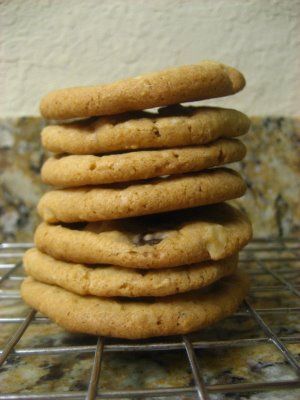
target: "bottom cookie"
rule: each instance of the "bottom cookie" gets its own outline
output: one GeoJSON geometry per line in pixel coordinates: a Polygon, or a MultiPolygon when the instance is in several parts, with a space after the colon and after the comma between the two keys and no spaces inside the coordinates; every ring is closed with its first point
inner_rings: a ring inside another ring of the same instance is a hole
{"type": "Polygon", "coordinates": [[[47,316],[68,331],[130,339],[139,339],[160,336],[184,334],[206,327],[236,311],[238,307],[248,292],[249,284],[248,277],[244,273],[238,272],[228,277],[223,279],[208,288],[160,298],[141,298],[137,299],[121,298],[100,298],[92,296],[83,297],[69,292],[61,288],[36,281],[30,277],[24,280],[21,287],[21,293],[25,302],[47,316]]]}

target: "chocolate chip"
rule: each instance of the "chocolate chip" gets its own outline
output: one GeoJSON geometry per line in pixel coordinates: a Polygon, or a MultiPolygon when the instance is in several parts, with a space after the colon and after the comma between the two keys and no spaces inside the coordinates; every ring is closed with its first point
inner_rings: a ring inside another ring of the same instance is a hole
{"type": "Polygon", "coordinates": [[[161,239],[151,239],[147,240],[144,238],[142,238],[142,244],[155,245],[161,242],[163,240],[161,239]]]}
{"type": "Polygon", "coordinates": [[[136,269],[135,271],[139,274],[143,276],[147,275],[148,271],[149,270],[143,269],[136,269]]]}
{"type": "Polygon", "coordinates": [[[167,234],[163,232],[158,232],[154,233],[144,233],[136,235],[133,239],[133,243],[136,245],[140,246],[147,245],[155,245],[159,243],[166,237],[167,237],[167,234]]]}
{"type": "Polygon", "coordinates": [[[84,228],[87,224],[86,222],[76,222],[74,223],[61,223],[61,226],[65,227],[72,230],[83,230],[84,228]]]}
{"type": "Polygon", "coordinates": [[[153,127],[152,130],[153,134],[157,137],[160,137],[161,135],[158,129],[159,128],[153,127]]]}

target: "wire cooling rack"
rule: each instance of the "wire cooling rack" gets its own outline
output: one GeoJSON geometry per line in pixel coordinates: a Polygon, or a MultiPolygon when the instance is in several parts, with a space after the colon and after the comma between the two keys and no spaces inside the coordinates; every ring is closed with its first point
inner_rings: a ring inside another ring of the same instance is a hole
{"type": "MultiPolygon", "coordinates": [[[[268,239],[254,239],[241,253],[240,266],[247,269],[253,279],[252,292],[241,308],[232,318],[243,316],[252,319],[262,336],[225,338],[218,340],[199,340],[195,334],[166,339],[160,338],[144,341],[111,340],[99,337],[95,344],[83,343],[73,345],[20,347],[18,344],[28,327],[39,323],[52,324],[47,318],[30,309],[26,316],[0,316],[0,325],[17,324],[17,328],[3,346],[0,353],[0,366],[9,363],[13,368],[15,358],[19,360],[29,356],[44,357],[48,355],[62,355],[66,357],[76,354],[91,354],[93,358],[87,390],[52,392],[19,391],[12,393],[0,393],[0,399],[110,399],[153,398],[199,399],[206,400],[219,395],[233,396],[234,399],[247,398],[238,396],[255,392],[284,390],[284,394],[291,393],[291,399],[296,399],[296,392],[300,385],[300,366],[296,355],[290,349],[290,345],[300,344],[300,333],[296,330],[284,335],[279,333],[267,321],[273,316],[277,321],[279,315],[290,315],[295,312],[299,317],[300,305],[299,301],[300,293],[300,248],[298,240],[294,238],[268,239]],[[134,353],[143,352],[154,354],[158,352],[163,355],[169,352],[181,351],[185,353],[191,373],[190,385],[183,387],[172,386],[168,387],[141,388],[118,390],[101,388],[101,377],[103,373],[101,366],[104,354],[109,353],[134,353]],[[294,377],[290,379],[281,378],[251,382],[238,381],[224,384],[213,384],[208,382],[201,366],[201,351],[208,349],[221,349],[233,351],[237,347],[242,349],[261,344],[272,345],[274,352],[279,352],[286,367],[291,369],[294,377]],[[256,301],[257,294],[263,292],[268,294],[267,306],[260,306],[256,301]],[[277,300],[281,292],[286,292],[288,301],[282,304],[277,300]],[[269,302],[272,298],[277,299],[274,304],[269,302]]],[[[0,311],[2,301],[19,298],[18,286],[23,278],[22,256],[24,251],[33,245],[24,243],[1,243],[0,248],[0,311]]]]}

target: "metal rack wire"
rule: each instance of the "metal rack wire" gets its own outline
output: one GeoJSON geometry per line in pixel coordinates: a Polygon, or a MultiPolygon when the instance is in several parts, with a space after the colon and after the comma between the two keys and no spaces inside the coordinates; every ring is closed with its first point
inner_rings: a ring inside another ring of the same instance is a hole
{"type": "MultiPolygon", "coordinates": [[[[300,272],[300,248],[298,240],[294,238],[265,239],[255,239],[242,253],[240,262],[243,267],[252,262],[256,267],[249,272],[256,277],[268,274],[276,284],[264,284],[251,287],[253,295],[258,292],[263,291],[276,296],[279,290],[286,290],[294,299],[297,305],[292,304],[287,306],[262,308],[255,307],[250,299],[245,300],[242,309],[237,312],[235,316],[247,316],[255,322],[263,333],[264,337],[243,337],[236,339],[214,340],[198,340],[186,335],[167,342],[158,338],[145,342],[141,341],[133,342],[126,341],[108,342],[102,337],[98,338],[96,345],[84,344],[73,346],[63,346],[15,348],[27,328],[33,323],[51,323],[47,318],[37,315],[34,310],[30,310],[26,316],[8,316],[0,317],[0,324],[19,323],[18,327],[0,351],[0,366],[5,363],[8,359],[13,361],[15,357],[55,355],[63,355],[90,353],[94,357],[87,391],[78,391],[54,393],[0,393],[0,400],[31,399],[94,399],[103,398],[108,399],[174,397],[189,395],[196,399],[207,400],[211,398],[211,394],[219,393],[236,394],[261,391],[271,391],[283,389],[286,391],[300,388],[300,365],[293,353],[288,349],[288,345],[300,343],[300,333],[280,337],[266,321],[265,317],[284,313],[300,311],[300,284],[292,281],[294,275],[300,272]],[[174,387],[147,389],[105,390],[99,389],[99,379],[101,375],[101,364],[104,352],[160,352],[180,350],[185,352],[193,376],[193,384],[186,387],[174,387]],[[295,373],[296,379],[255,382],[240,382],[224,384],[206,384],[196,352],[202,349],[207,349],[243,347],[265,343],[270,344],[279,351],[286,362],[295,373]],[[272,268],[273,263],[280,267],[272,268]],[[292,272],[291,278],[288,276],[292,272]]],[[[22,265],[21,258],[24,251],[33,245],[24,243],[2,243],[0,247],[0,309],[2,300],[19,298],[19,293],[17,289],[7,288],[7,283],[18,285],[22,279],[22,265]]]]}

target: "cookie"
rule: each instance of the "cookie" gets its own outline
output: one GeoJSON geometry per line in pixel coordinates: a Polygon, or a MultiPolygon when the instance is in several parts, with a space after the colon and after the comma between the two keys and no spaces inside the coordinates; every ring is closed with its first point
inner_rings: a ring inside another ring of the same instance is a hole
{"type": "Polygon", "coordinates": [[[129,268],[162,268],[173,267],[200,262],[207,260],[219,260],[231,256],[245,246],[251,238],[252,234],[251,224],[243,212],[227,204],[216,204],[218,205],[206,206],[180,211],[121,220],[70,225],[49,225],[45,223],[40,224],[35,233],[35,244],[39,250],[57,259],[78,263],[101,264],[111,264],[129,268]]]}
{"type": "Polygon", "coordinates": [[[215,142],[206,145],[200,146],[159,150],[140,151],[102,156],[88,155],[74,155],[53,157],[47,160],[43,166],[41,173],[44,182],[55,186],[68,187],[72,187],[90,185],[107,184],[111,183],[146,179],[160,176],[177,174],[202,170],[208,168],[222,165],[240,160],[246,155],[246,148],[243,143],[235,139],[220,139],[215,142]]]}
{"type": "Polygon", "coordinates": [[[29,249],[24,256],[24,266],[27,274],[41,282],[61,287],[71,292],[81,295],[91,295],[103,297],[122,296],[130,297],[153,296],[164,296],[193,290],[207,286],[225,276],[231,275],[237,269],[238,258],[237,254],[225,259],[217,261],[208,261],[183,267],[155,270],[146,270],[117,267],[110,265],[98,265],[88,266],[81,264],[68,263],[63,261],[59,261],[43,253],[36,249],[29,249]]]}
{"type": "Polygon", "coordinates": [[[51,191],[43,195],[38,204],[38,212],[44,221],[51,223],[62,222],[99,221],[151,214],[215,203],[240,197],[245,193],[246,184],[237,172],[223,168],[219,168],[191,174],[178,175],[165,178],[160,178],[129,184],[121,184],[102,187],[94,187],[90,186],[79,188],[70,188],[51,191]]]}
{"type": "Polygon", "coordinates": [[[44,128],[41,135],[43,146],[50,151],[57,153],[84,154],[97,154],[118,151],[152,148],[167,148],[181,146],[199,145],[211,142],[221,137],[233,137],[245,134],[249,130],[250,120],[246,115],[236,110],[210,107],[187,107],[178,106],[159,109],[158,112],[139,112],[107,117],[93,118],[81,121],[58,125],[51,125],[44,128]]]}
{"type": "Polygon", "coordinates": [[[222,279],[209,287],[195,291],[163,297],[156,297],[132,299],[128,298],[101,298],[93,296],[80,296],[61,288],[36,281],[30,277],[26,278],[21,285],[21,294],[25,302],[30,306],[36,309],[67,330],[73,332],[130,339],[139,339],[157,336],[184,334],[204,328],[234,313],[247,294],[249,287],[248,277],[243,273],[239,272],[227,278],[222,279]]]}
{"type": "Polygon", "coordinates": [[[139,110],[185,102],[220,97],[233,94],[241,90],[245,85],[245,80],[242,74],[237,70],[221,63],[210,61],[204,61],[197,64],[181,66],[118,81],[114,83],[95,86],[60,89],[47,94],[41,101],[40,110],[44,117],[50,119],[65,119],[105,115],[111,115],[130,111],[139,110]]]}

